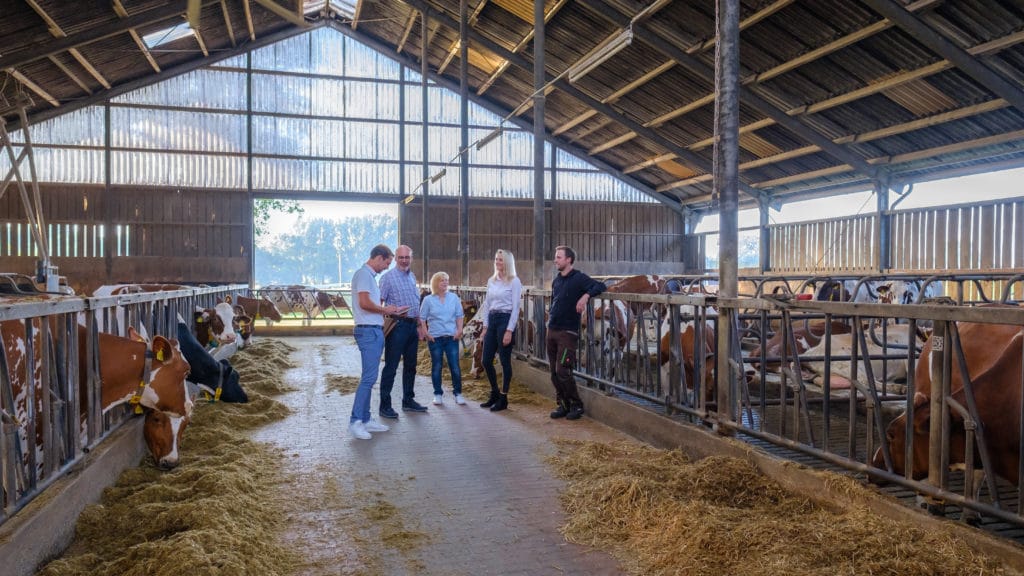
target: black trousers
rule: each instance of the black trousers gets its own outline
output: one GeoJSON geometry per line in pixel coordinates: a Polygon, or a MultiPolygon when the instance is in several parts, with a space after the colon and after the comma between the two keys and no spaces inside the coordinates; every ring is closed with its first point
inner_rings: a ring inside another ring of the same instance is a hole
{"type": "Polygon", "coordinates": [[[488,316],[488,326],[484,338],[482,356],[483,366],[491,387],[492,393],[498,391],[496,373],[494,366],[494,359],[497,352],[502,368],[503,385],[500,391],[504,394],[508,393],[512,376],[511,354],[514,341],[514,335],[508,346],[503,346],[501,342],[510,322],[510,313],[504,312],[491,312],[488,316]]]}
{"type": "Polygon", "coordinates": [[[576,362],[576,354],[579,337],[577,332],[549,328],[546,339],[546,343],[551,379],[559,404],[567,407],[574,404],[582,405],[573,374],[573,368],[576,362]]]}

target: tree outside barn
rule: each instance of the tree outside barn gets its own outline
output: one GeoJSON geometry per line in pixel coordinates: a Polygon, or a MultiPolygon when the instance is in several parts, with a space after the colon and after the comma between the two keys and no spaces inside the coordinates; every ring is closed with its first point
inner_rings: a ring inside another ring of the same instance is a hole
{"type": "Polygon", "coordinates": [[[254,212],[256,221],[255,280],[257,287],[275,284],[299,284],[321,286],[333,286],[348,284],[353,274],[365,261],[374,245],[381,243],[394,247],[397,243],[398,222],[396,218],[388,214],[365,214],[333,219],[319,216],[319,211],[306,211],[299,202],[288,200],[257,200],[254,212]],[[283,230],[275,230],[271,223],[275,220],[290,215],[298,215],[295,225],[283,230]]]}

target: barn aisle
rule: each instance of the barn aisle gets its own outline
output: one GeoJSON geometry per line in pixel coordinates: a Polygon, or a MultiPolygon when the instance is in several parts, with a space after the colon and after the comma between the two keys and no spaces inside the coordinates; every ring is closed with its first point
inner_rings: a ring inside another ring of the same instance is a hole
{"type": "MultiPolygon", "coordinates": [[[[297,574],[464,575],[623,574],[616,560],[606,553],[565,542],[558,528],[566,521],[557,496],[564,483],[553,476],[544,458],[553,451],[552,438],[604,441],[626,440],[624,435],[586,418],[576,423],[550,420],[548,405],[512,405],[509,410],[494,414],[473,403],[457,406],[447,388],[444,407],[433,406],[429,377],[417,375],[416,398],[431,408],[427,414],[400,413],[400,420],[385,420],[392,429],[367,441],[353,439],[346,430],[354,394],[328,390],[327,381],[341,376],[359,376],[359,355],[352,337],[299,337],[282,339],[298,349],[290,356],[298,367],[286,372],[286,382],[296,389],[277,398],[295,411],[289,418],[256,431],[253,438],[284,447],[289,471],[302,480],[291,487],[292,512],[285,519],[289,544],[305,560],[297,574]]],[[[394,405],[401,406],[400,381],[393,395],[394,405]]],[[[378,383],[371,408],[377,416],[378,383]]]]}

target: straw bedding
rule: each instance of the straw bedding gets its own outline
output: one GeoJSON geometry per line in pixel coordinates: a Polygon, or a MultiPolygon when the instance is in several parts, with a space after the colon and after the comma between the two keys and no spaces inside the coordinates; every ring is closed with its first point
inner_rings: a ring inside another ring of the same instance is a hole
{"type": "Polygon", "coordinates": [[[148,455],[139,467],[125,471],[115,485],[105,490],[100,503],[87,507],[77,521],[75,540],[65,554],[39,571],[44,576],[89,574],[104,576],[207,574],[288,574],[296,562],[292,552],[279,544],[285,503],[281,495],[292,481],[281,470],[282,451],[248,439],[245,432],[289,415],[290,409],[262,393],[284,389],[280,384],[289,346],[273,340],[263,340],[236,354],[233,360],[251,397],[249,404],[198,403],[182,443],[183,464],[169,472],[158,471],[148,455]]]}
{"type": "MultiPolygon", "coordinates": [[[[609,550],[631,574],[651,575],[862,575],[948,575],[1009,573],[994,559],[983,557],[946,530],[929,531],[881,517],[855,504],[839,510],[788,492],[745,460],[714,456],[692,463],[683,453],[624,443],[606,444],[558,439],[558,452],[549,459],[559,476],[569,481],[561,500],[570,518],[562,531],[569,541],[609,550]]],[[[848,485],[845,490],[863,489],[848,485]]]]}

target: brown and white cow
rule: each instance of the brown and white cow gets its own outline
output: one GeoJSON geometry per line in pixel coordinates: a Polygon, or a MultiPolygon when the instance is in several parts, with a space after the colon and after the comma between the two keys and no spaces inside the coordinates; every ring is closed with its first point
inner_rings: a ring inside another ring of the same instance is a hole
{"type": "MultiPolygon", "coordinates": [[[[992,456],[996,474],[1014,483],[1019,480],[1017,472],[1019,457],[1021,384],[1022,330],[1021,326],[969,323],[958,323],[961,344],[985,436],[992,456]]],[[[929,454],[931,367],[932,338],[923,347],[915,372],[915,386],[918,391],[914,396],[913,448],[910,474],[916,479],[927,477],[929,454]]],[[[906,435],[907,416],[905,411],[889,424],[886,435],[893,463],[893,472],[902,475],[906,473],[906,435]]],[[[964,464],[964,434],[962,417],[953,412],[950,465],[964,464]]],[[[954,361],[950,379],[950,392],[961,405],[966,405],[961,374],[954,361]]],[[[884,456],[880,447],[874,455],[872,464],[879,468],[885,468],[884,456]]]]}
{"type": "MultiPolygon", "coordinates": [[[[877,379],[881,378],[884,371],[886,381],[890,382],[907,377],[907,360],[905,351],[907,346],[916,344],[918,334],[910,334],[908,325],[893,325],[886,328],[885,349],[874,342],[868,334],[865,339],[868,347],[867,353],[858,346],[858,373],[864,375],[863,355],[875,356],[888,355],[894,358],[882,359],[872,359],[870,363],[873,376],[877,379]]],[[[851,360],[831,360],[830,365],[831,378],[830,382],[833,389],[847,388],[851,387],[851,360]]],[[[854,334],[834,334],[831,338],[831,355],[836,356],[851,356],[854,334]]],[[[825,375],[825,362],[821,360],[801,361],[801,368],[819,375],[825,375]]],[[[806,356],[815,357],[824,357],[827,342],[823,339],[818,345],[806,351],[806,356]]]]}
{"type": "Polygon", "coordinates": [[[280,322],[282,319],[280,312],[273,303],[265,297],[252,298],[243,296],[238,296],[233,299],[229,296],[224,300],[236,307],[236,315],[244,315],[249,317],[253,320],[265,319],[269,322],[280,322]],[[241,308],[244,314],[238,314],[237,308],[241,308]]]}
{"type": "Polygon", "coordinates": [[[296,313],[302,315],[304,325],[310,325],[312,320],[334,305],[330,295],[311,286],[297,285],[280,286],[275,284],[261,288],[260,294],[272,302],[281,314],[296,313]]]}
{"type": "MultiPolygon", "coordinates": [[[[178,349],[176,341],[158,336],[149,344],[129,327],[129,338],[103,333],[98,334],[101,409],[104,413],[121,404],[134,403],[145,409],[144,437],[154,459],[160,468],[168,469],[178,465],[178,444],[192,411],[192,401],[187,393],[185,378],[190,368],[178,349]],[[147,356],[150,364],[147,378],[147,356]]],[[[29,434],[36,435],[37,463],[42,466],[42,429],[40,423],[35,430],[27,430],[29,402],[37,415],[42,408],[42,393],[48,393],[48,384],[42,380],[41,340],[39,330],[34,330],[32,346],[33,353],[31,379],[27,378],[27,349],[25,322],[18,320],[0,321],[0,330],[14,405],[5,407],[20,425],[17,434],[24,454],[27,449],[29,434]]],[[[86,378],[88,364],[86,327],[78,325],[78,342],[81,410],[79,423],[84,424],[87,397],[86,378]]],[[[40,321],[36,319],[31,322],[38,328],[40,321]]],[[[51,329],[57,329],[56,322],[51,322],[51,329]]]]}
{"type": "MultiPolygon", "coordinates": [[[[798,355],[803,354],[810,349],[819,345],[826,332],[826,322],[821,319],[809,321],[794,321],[791,325],[792,335],[795,342],[795,353],[790,342],[782,343],[787,336],[784,331],[778,330],[765,342],[765,358],[790,358],[794,353],[798,355]]],[[[832,335],[849,334],[851,330],[848,324],[833,319],[830,323],[832,335]]],[[[750,353],[749,358],[756,370],[758,366],[762,348],[758,346],[750,353]]],[[[769,360],[766,367],[770,370],[778,370],[781,363],[777,360],[769,360]]]]}
{"type": "Polygon", "coordinates": [[[702,323],[704,330],[703,336],[702,363],[701,370],[697,370],[697,346],[696,337],[697,333],[693,322],[687,322],[680,327],[680,346],[674,358],[672,353],[670,330],[664,329],[659,348],[659,361],[662,383],[670,383],[670,362],[680,362],[688,390],[693,390],[695,382],[700,382],[705,401],[715,398],[716,384],[714,377],[714,358],[717,345],[715,332],[708,323],[702,323]]]}
{"type": "Polygon", "coordinates": [[[218,360],[230,358],[238,348],[244,347],[246,340],[239,337],[240,328],[235,318],[235,309],[229,302],[219,302],[212,308],[197,307],[194,313],[195,331],[196,338],[201,345],[212,350],[211,354],[218,360]]]}

